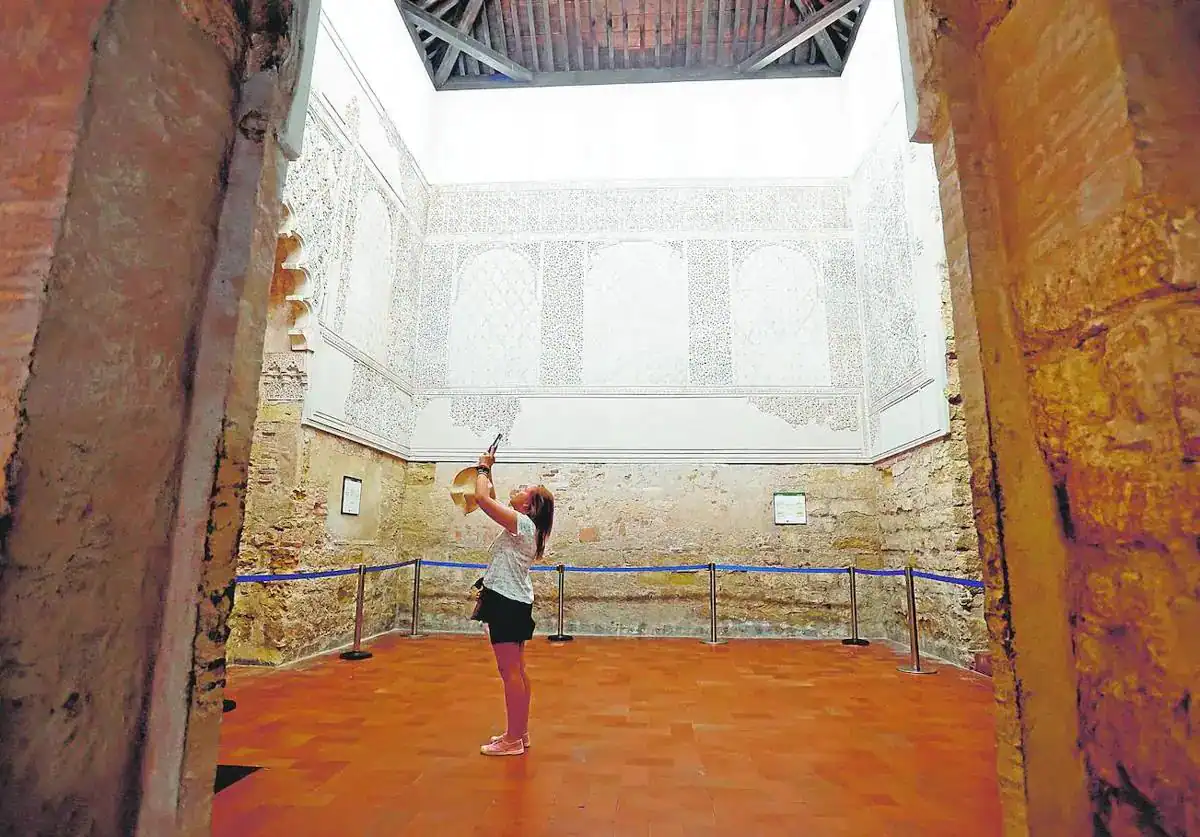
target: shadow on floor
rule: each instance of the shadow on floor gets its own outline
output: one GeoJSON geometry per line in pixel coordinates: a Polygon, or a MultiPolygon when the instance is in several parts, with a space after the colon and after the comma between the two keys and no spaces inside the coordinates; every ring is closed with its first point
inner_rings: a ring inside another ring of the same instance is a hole
{"type": "Polygon", "coordinates": [[[218,764],[214,786],[214,793],[218,793],[262,768],[257,766],[250,766],[218,764]]]}

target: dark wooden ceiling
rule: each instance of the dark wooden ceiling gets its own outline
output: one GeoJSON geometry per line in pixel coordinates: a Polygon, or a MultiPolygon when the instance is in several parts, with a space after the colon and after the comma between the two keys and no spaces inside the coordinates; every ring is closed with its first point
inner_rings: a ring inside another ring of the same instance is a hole
{"type": "Polygon", "coordinates": [[[395,0],[437,89],[459,89],[794,77],[827,77],[841,75],[870,0],[395,0]]]}

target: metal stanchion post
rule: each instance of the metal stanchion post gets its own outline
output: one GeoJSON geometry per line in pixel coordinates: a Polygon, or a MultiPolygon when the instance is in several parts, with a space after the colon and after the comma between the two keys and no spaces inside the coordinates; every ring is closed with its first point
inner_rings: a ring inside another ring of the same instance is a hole
{"type": "Polygon", "coordinates": [[[564,611],[565,569],[564,565],[560,564],[557,567],[557,573],[558,577],[557,582],[558,586],[557,597],[557,633],[548,638],[551,643],[561,643],[568,642],[573,640],[573,636],[565,634],[564,623],[564,611]]]}
{"type": "Polygon", "coordinates": [[[419,639],[425,636],[419,632],[420,608],[420,587],[422,560],[418,557],[413,564],[413,590],[410,633],[406,636],[410,639],[419,639]]]}
{"type": "Polygon", "coordinates": [[[725,640],[718,639],[717,598],[717,586],[716,567],[715,563],[710,562],[708,566],[709,576],[710,633],[709,638],[704,640],[705,644],[712,645],[720,645],[725,644],[725,640]]]}
{"type": "Polygon", "coordinates": [[[842,640],[842,644],[850,646],[862,647],[871,644],[866,640],[859,637],[859,629],[858,608],[856,586],[856,568],[852,566],[848,568],[849,574],[849,593],[851,617],[851,637],[842,640]]]}
{"type": "Polygon", "coordinates": [[[341,659],[355,661],[372,658],[372,653],[361,649],[362,632],[363,626],[365,579],[366,569],[364,564],[359,564],[357,578],[357,588],[355,610],[354,635],[352,648],[340,655],[341,659]]]}
{"type": "Polygon", "coordinates": [[[906,567],[904,571],[906,588],[910,645],[910,665],[898,667],[899,671],[911,674],[934,674],[935,670],[925,669],[921,667],[917,621],[914,579],[912,567],[906,567]]]}

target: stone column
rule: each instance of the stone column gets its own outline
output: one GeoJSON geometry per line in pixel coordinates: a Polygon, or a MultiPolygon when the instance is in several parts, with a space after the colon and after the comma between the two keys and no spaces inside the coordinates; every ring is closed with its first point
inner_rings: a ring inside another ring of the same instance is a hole
{"type": "Polygon", "coordinates": [[[78,2],[44,0],[7,6],[2,18],[9,49],[0,56],[0,184],[0,278],[6,291],[0,303],[0,452],[5,464],[0,539],[0,812],[24,834],[206,834],[223,672],[224,619],[244,482],[278,203],[275,133],[291,95],[287,72],[301,45],[287,33],[295,22],[289,2],[234,4],[214,0],[78,2]]]}
{"type": "Polygon", "coordinates": [[[989,581],[988,616],[996,659],[1000,756],[1007,835],[1184,834],[1199,830],[1200,753],[1192,736],[1198,576],[1197,516],[1200,482],[1195,463],[1200,437],[1200,221],[1200,160],[1188,146],[1200,132],[1200,3],[1150,4],[1101,0],[1061,3],[906,0],[906,18],[918,96],[917,134],[933,138],[939,168],[978,526],[989,581]]]}

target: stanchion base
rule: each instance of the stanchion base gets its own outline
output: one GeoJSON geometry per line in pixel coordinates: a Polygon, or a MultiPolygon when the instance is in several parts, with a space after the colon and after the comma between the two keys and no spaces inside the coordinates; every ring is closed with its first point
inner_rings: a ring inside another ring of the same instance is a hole
{"type": "Polygon", "coordinates": [[[720,639],[715,641],[711,640],[702,640],[702,643],[711,646],[718,646],[727,644],[727,640],[720,639]]]}
{"type": "Polygon", "coordinates": [[[405,639],[416,640],[427,638],[427,634],[417,633],[410,633],[401,636],[405,639]]]}
{"type": "Polygon", "coordinates": [[[365,660],[370,658],[374,655],[372,653],[364,650],[349,650],[339,655],[342,660],[355,661],[365,660]]]}
{"type": "Polygon", "coordinates": [[[558,634],[548,636],[548,641],[552,643],[564,643],[573,641],[574,637],[572,635],[558,634]]]}
{"type": "Polygon", "coordinates": [[[842,644],[847,646],[864,647],[869,646],[870,642],[867,640],[859,638],[847,638],[842,640],[841,639],[842,644]]]}
{"type": "Polygon", "coordinates": [[[937,673],[937,670],[924,668],[920,669],[915,669],[908,666],[898,667],[898,671],[909,674],[918,675],[928,675],[937,673]]]}

